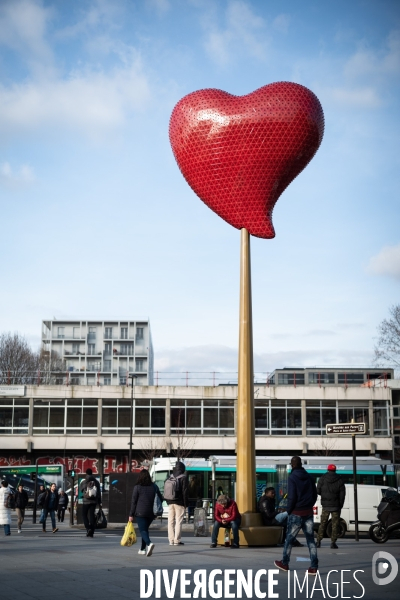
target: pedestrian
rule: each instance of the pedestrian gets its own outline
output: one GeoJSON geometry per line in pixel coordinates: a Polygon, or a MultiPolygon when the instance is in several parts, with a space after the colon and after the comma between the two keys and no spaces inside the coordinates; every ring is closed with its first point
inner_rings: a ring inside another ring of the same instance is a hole
{"type": "Polygon", "coordinates": [[[340,517],[340,513],[344,503],[346,493],[346,489],[342,477],[336,473],[336,465],[329,463],[326,473],[320,477],[317,486],[317,493],[321,496],[322,514],[317,536],[317,548],[321,547],[321,541],[323,537],[330,514],[332,523],[331,542],[331,549],[337,549],[338,547],[336,543],[338,535],[340,517]]]}
{"type": "Polygon", "coordinates": [[[93,537],[95,529],[95,511],[97,504],[101,507],[102,506],[101,499],[101,493],[99,481],[93,476],[92,469],[88,468],[86,471],[85,481],[84,479],[79,487],[83,497],[83,507],[82,514],[87,537],[93,537]]]}
{"type": "Polygon", "coordinates": [[[0,488],[0,525],[4,525],[4,532],[7,537],[11,535],[10,525],[11,527],[11,508],[7,508],[7,501],[10,494],[12,493],[8,485],[7,481],[2,481],[0,488]]]}
{"type": "Polygon", "coordinates": [[[27,492],[23,488],[23,484],[19,484],[15,496],[15,503],[17,516],[17,520],[18,534],[22,532],[22,524],[24,520],[26,507],[28,504],[29,498],[27,492]]]}
{"type": "Polygon", "coordinates": [[[44,515],[43,502],[44,502],[46,489],[44,485],[40,485],[37,494],[37,506],[41,511],[39,519],[39,522],[42,523],[44,515]]]}
{"type": "Polygon", "coordinates": [[[154,512],[154,500],[157,493],[161,501],[164,500],[157,485],[152,482],[149,472],[147,468],[143,468],[139,474],[137,482],[133,489],[129,521],[133,522],[133,517],[136,517],[136,521],[142,538],[141,547],[137,554],[151,556],[155,545],[151,542],[149,534],[149,528],[152,522],[155,517],[154,512]]]}
{"type": "Polygon", "coordinates": [[[215,519],[212,534],[212,542],[210,546],[212,548],[217,547],[217,540],[220,527],[224,527],[227,529],[232,529],[233,539],[232,548],[239,548],[239,529],[241,522],[241,517],[236,502],[225,495],[220,495],[217,500],[214,511],[214,517],[215,519]]]}
{"type": "Polygon", "coordinates": [[[288,500],[287,509],[288,515],[286,536],[283,551],[283,557],[281,561],[277,560],[274,561],[275,566],[284,571],[289,571],[290,556],[293,543],[301,529],[303,530],[309,551],[311,561],[311,565],[308,571],[309,575],[315,576],[318,571],[318,560],[313,528],[313,507],[317,498],[317,490],[313,479],[302,466],[302,462],[300,457],[294,456],[291,460],[292,471],[288,479],[288,500]]]}
{"type": "Polygon", "coordinates": [[[56,484],[52,483],[49,489],[46,489],[43,501],[43,517],[41,515],[42,529],[45,534],[46,530],[46,522],[48,514],[50,514],[51,521],[52,525],[52,530],[54,534],[59,530],[56,526],[56,522],[55,515],[58,507],[58,503],[59,497],[57,491],[56,484]]]}
{"type": "Polygon", "coordinates": [[[69,499],[65,491],[61,490],[59,497],[58,508],[57,512],[58,522],[64,522],[64,520],[65,512],[68,506],[69,499]]]}
{"type": "Polygon", "coordinates": [[[182,526],[186,508],[188,507],[188,487],[185,464],[178,460],[171,475],[165,482],[164,487],[164,499],[168,505],[168,536],[170,545],[185,545],[181,540],[182,526]]]}

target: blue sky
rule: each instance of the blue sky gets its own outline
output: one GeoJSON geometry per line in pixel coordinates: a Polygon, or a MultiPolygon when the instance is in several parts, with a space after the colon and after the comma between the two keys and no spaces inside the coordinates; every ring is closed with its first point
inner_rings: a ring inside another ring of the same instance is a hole
{"type": "Polygon", "coordinates": [[[144,0],[82,1],[1,0],[0,7],[0,167],[2,273],[0,303],[0,331],[19,331],[37,348],[42,318],[128,318],[148,316],[151,320],[157,370],[235,371],[237,367],[239,232],[220,219],[195,196],[177,169],[169,144],[168,127],[171,111],[180,97],[200,88],[217,88],[241,96],[274,81],[293,81],[309,87],[320,98],[326,118],[325,136],[316,157],[280,198],[274,210],[275,240],[252,239],[252,267],[255,369],[262,372],[285,366],[371,365],[376,328],[392,304],[399,302],[400,267],[399,148],[400,4],[396,1],[334,1],[144,0]]]}

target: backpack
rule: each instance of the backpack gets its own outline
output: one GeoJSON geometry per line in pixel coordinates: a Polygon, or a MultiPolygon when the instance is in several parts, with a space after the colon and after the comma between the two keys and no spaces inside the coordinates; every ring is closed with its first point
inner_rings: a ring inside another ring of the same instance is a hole
{"type": "Polygon", "coordinates": [[[153,512],[155,517],[162,516],[163,512],[163,507],[162,502],[159,497],[157,493],[157,489],[156,488],[156,492],[153,505],[153,512]]]}
{"type": "Polygon", "coordinates": [[[164,500],[171,501],[178,500],[182,498],[181,487],[181,480],[186,474],[182,474],[175,478],[172,474],[165,482],[164,485],[164,500]]]}
{"type": "Polygon", "coordinates": [[[97,487],[95,481],[92,480],[87,483],[87,485],[83,495],[85,499],[89,499],[91,500],[96,498],[97,494],[97,487]]]}
{"type": "Polygon", "coordinates": [[[11,509],[15,509],[16,507],[15,497],[14,493],[10,492],[5,501],[5,508],[11,509]]]}

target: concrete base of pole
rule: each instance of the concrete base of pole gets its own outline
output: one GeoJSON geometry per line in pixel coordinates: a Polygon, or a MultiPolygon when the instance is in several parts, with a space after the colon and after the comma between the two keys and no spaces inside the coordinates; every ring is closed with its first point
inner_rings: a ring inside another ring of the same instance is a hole
{"type": "MultiPolygon", "coordinates": [[[[262,516],[258,513],[246,513],[242,515],[242,523],[239,532],[239,542],[240,546],[274,546],[281,543],[283,528],[279,526],[264,526],[262,522],[262,516]]],[[[218,534],[217,543],[224,546],[225,538],[225,529],[221,527],[218,534]]],[[[232,533],[230,530],[230,537],[232,541],[232,533]]]]}

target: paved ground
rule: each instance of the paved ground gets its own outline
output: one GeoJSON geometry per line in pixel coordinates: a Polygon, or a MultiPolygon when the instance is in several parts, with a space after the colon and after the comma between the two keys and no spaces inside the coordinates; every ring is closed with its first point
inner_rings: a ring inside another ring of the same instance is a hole
{"type": "MultiPolygon", "coordinates": [[[[25,524],[22,534],[18,534],[13,521],[12,535],[6,538],[0,528],[0,600],[42,600],[48,597],[100,600],[126,598],[140,598],[140,571],[163,569],[168,573],[168,583],[175,569],[192,570],[185,577],[193,582],[194,572],[203,569],[207,577],[212,570],[219,569],[224,573],[216,575],[215,582],[227,577],[233,582],[230,588],[221,586],[222,592],[218,592],[218,584],[212,584],[204,598],[239,597],[236,586],[241,574],[236,572],[241,569],[247,578],[247,570],[252,569],[253,578],[259,571],[261,592],[268,595],[259,597],[272,597],[271,591],[279,594],[278,598],[343,598],[362,597],[368,600],[385,599],[398,600],[400,592],[400,573],[391,584],[378,586],[372,581],[372,556],[379,551],[389,552],[398,562],[400,558],[400,539],[389,540],[386,544],[378,545],[365,537],[357,543],[349,537],[341,540],[339,550],[330,550],[327,539],[319,551],[320,575],[312,594],[313,580],[309,581],[309,589],[294,593],[294,571],[301,584],[309,564],[308,548],[292,549],[291,577],[282,572],[273,576],[278,583],[269,592],[268,580],[272,575],[262,572],[274,569],[273,560],[281,558],[282,548],[242,548],[238,550],[227,548],[209,549],[210,538],[194,538],[191,531],[185,531],[183,539],[185,546],[170,548],[164,527],[153,529],[151,536],[155,549],[152,557],[138,555],[138,544],[128,548],[119,546],[123,529],[112,529],[97,531],[93,539],[86,538],[84,531],[61,524],[59,532],[42,534],[40,525],[25,524]],[[362,570],[356,574],[359,584],[352,575],[356,569],[362,570]]],[[[163,576],[161,572],[160,595],[154,589],[149,598],[183,597],[180,585],[184,576],[179,572],[175,594],[166,595],[163,576]]],[[[194,588],[193,583],[183,590],[189,598],[194,588]]],[[[256,589],[251,593],[242,597],[257,598],[256,589]]],[[[203,575],[197,573],[200,582],[203,575]]],[[[146,590],[142,586],[142,597],[146,590]]]]}

